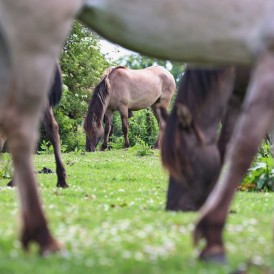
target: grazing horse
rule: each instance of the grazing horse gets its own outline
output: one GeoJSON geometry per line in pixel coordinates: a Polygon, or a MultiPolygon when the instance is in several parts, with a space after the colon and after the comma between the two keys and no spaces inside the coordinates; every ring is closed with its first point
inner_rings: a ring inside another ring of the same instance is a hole
{"type": "Polygon", "coordinates": [[[120,66],[119,67],[111,68],[104,74],[100,82],[95,88],[89,106],[87,115],[85,119],[84,126],[86,133],[86,151],[94,151],[99,140],[104,134],[104,141],[102,145],[102,150],[107,149],[114,111],[119,111],[122,122],[122,129],[125,141],[125,148],[129,148],[128,129],[128,119],[131,112],[151,107],[152,110],[157,120],[159,128],[159,133],[154,148],[158,148],[161,142],[163,131],[164,131],[165,123],[161,116],[161,109],[167,110],[172,97],[176,88],[175,80],[171,73],[163,67],[157,66],[148,67],[144,69],[134,70],[120,66]],[[102,126],[104,119],[105,125],[105,131],[102,126]]]}
{"type": "MultiPolygon", "coordinates": [[[[57,187],[64,188],[68,187],[66,180],[66,171],[63,163],[61,157],[61,147],[60,142],[59,127],[53,113],[53,107],[58,104],[61,98],[62,94],[62,78],[61,71],[59,65],[56,68],[55,76],[48,99],[48,103],[44,112],[44,117],[43,115],[42,123],[45,129],[47,136],[53,147],[56,165],[57,181],[57,187]]],[[[0,132],[0,152],[3,147],[6,140],[5,136],[0,132]]],[[[8,186],[14,186],[14,182],[12,179],[8,184],[8,186]]]]}
{"type": "Polygon", "coordinates": [[[16,1],[0,0],[0,122],[2,130],[8,139],[15,170],[15,179],[18,186],[23,225],[21,237],[22,246],[26,249],[31,242],[37,242],[42,254],[53,252],[61,248],[50,232],[40,201],[32,168],[32,154],[37,138],[39,123],[47,103],[47,95],[54,72],[54,66],[70,28],[73,18],[77,13],[80,20],[107,38],[126,47],[149,55],[168,59],[201,64],[254,64],[254,68],[246,95],[224,161],[226,168],[201,210],[201,214],[194,233],[195,239],[205,238],[204,258],[213,254],[224,256],[222,233],[234,191],[247,170],[263,137],[270,126],[274,113],[274,79],[273,75],[274,65],[274,1],[244,0],[219,1],[189,0],[153,0],[149,1],[139,0],[132,1],[118,0],[56,0],[38,1],[34,0],[16,1]],[[260,123],[253,122],[259,119],[260,123]],[[248,136],[248,140],[244,136],[248,136]]]}
{"type": "Polygon", "coordinates": [[[251,70],[250,66],[239,66],[237,67],[228,67],[220,69],[203,69],[187,68],[181,81],[174,107],[172,111],[170,121],[167,126],[162,149],[162,159],[163,163],[173,176],[170,176],[167,197],[166,210],[196,211],[201,208],[216,182],[223,163],[228,144],[231,137],[236,120],[239,114],[241,105],[246,91],[250,76],[251,70]],[[220,133],[217,135],[217,129],[221,121],[222,124],[220,133]],[[203,158],[208,158],[206,166],[203,162],[203,158]]]}

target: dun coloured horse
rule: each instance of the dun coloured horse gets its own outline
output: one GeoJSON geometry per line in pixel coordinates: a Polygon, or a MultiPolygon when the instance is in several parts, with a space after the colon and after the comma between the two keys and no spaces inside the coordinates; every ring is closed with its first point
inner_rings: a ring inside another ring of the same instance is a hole
{"type": "Polygon", "coordinates": [[[163,67],[157,66],[148,67],[144,69],[134,70],[124,67],[120,67],[111,68],[104,74],[100,82],[95,88],[89,106],[87,115],[85,119],[84,126],[86,134],[86,151],[94,151],[98,143],[100,138],[104,136],[104,141],[102,145],[102,150],[105,150],[108,146],[109,137],[112,125],[114,111],[119,111],[122,122],[122,129],[125,141],[125,148],[129,148],[128,129],[128,119],[131,112],[151,107],[152,110],[157,120],[159,128],[159,133],[154,148],[158,148],[161,142],[163,131],[166,124],[161,116],[161,109],[167,110],[172,97],[175,91],[176,87],[175,81],[173,75],[163,67]],[[103,131],[103,120],[105,123],[105,128],[103,131]]]}
{"type": "Polygon", "coordinates": [[[9,148],[12,154],[15,170],[15,179],[18,186],[23,224],[21,239],[24,248],[27,248],[30,242],[36,242],[39,246],[42,254],[58,251],[60,246],[49,230],[36,187],[36,181],[32,171],[32,153],[36,142],[39,123],[45,107],[56,60],[69,30],[74,16],[78,13],[78,18],[107,38],[131,49],[153,56],[179,61],[210,64],[254,64],[254,69],[240,115],[231,138],[230,147],[225,159],[227,168],[201,210],[200,218],[195,230],[195,239],[204,238],[206,242],[205,256],[213,253],[224,255],[223,248],[222,234],[228,211],[235,189],[249,166],[258,146],[270,125],[273,117],[274,91],[274,79],[273,75],[274,63],[274,1],[244,0],[219,1],[161,0],[152,0],[148,2],[143,0],[130,1],[120,0],[74,0],[70,1],[60,0],[37,1],[33,0],[17,1],[0,1],[0,125],[9,141],[9,148]],[[248,143],[243,136],[249,136],[248,143]],[[238,153],[246,157],[238,157],[238,153]],[[253,122],[260,119],[260,123],[253,122]]]}
{"type": "MultiPolygon", "coordinates": [[[[57,65],[54,79],[48,99],[48,103],[44,112],[44,117],[43,115],[42,123],[45,129],[47,137],[51,143],[53,147],[56,165],[57,181],[57,187],[64,188],[68,187],[66,180],[66,172],[61,156],[61,148],[59,131],[59,127],[53,113],[53,107],[58,104],[61,98],[62,94],[62,78],[61,71],[59,65],[57,65]]],[[[0,152],[3,147],[6,140],[5,136],[2,134],[0,129],[0,152]]],[[[14,186],[14,182],[13,180],[8,183],[8,186],[14,186]]]]}

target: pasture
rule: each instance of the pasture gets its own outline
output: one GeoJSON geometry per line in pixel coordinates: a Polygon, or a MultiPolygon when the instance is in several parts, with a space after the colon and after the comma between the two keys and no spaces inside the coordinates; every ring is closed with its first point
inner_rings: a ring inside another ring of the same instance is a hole
{"type": "MultiPolygon", "coordinates": [[[[269,274],[274,272],[273,223],[273,209],[274,193],[252,193],[238,192],[232,205],[224,235],[228,257],[228,264],[224,266],[202,263],[196,260],[197,252],[192,245],[191,233],[198,213],[177,213],[164,211],[167,183],[167,175],[162,169],[159,158],[159,152],[155,151],[151,155],[139,156],[136,149],[132,148],[126,150],[117,150],[82,154],[78,153],[62,154],[66,167],[70,189],[56,189],[56,174],[37,174],[44,206],[54,235],[66,247],[64,252],[44,258],[38,256],[34,245],[28,255],[22,251],[18,237],[18,203],[14,190],[5,186],[9,179],[0,179],[0,209],[1,213],[0,226],[0,274],[25,273],[37,273],[41,274],[58,273],[105,273],[112,274],[131,273],[135,274],[198,273],[254,273],[269,274]],[[243,268],[248,267],[247,272],[234,272],[243,268]]],[[[55,170],[54,155],[42,154],[35,156],[35,169],[40,170],[45,167],[55,170]]],[[[1,165],[6,163],[7,154],[0,161],[1,165]]]]}

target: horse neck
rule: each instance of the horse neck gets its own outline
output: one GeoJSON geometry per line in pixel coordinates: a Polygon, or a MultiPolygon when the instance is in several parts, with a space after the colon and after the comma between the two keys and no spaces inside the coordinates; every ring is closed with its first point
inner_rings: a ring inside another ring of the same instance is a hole
{"type": "Polygon", "coordinates": [[[221,118],[222,113],[225,108],[233,89],[234,79],[234,69],[230,67],[231,68],[219,69],[187,69],[181,83],[176,102],[177,101],[185,105],[189,110],[192,116],[192,120],[199,129],[203,131],[209,140],[215,138],[216,130],[221,118]]]}

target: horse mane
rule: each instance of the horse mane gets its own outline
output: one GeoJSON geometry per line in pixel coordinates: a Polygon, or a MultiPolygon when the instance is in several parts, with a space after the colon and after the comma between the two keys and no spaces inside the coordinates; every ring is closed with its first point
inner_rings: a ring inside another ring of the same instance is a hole
{"type": "Polygon", "coordinates": [[[203,143],[203,135],[198,126],[195,120],[196,118],[195,114],[199,115],[199,110],[203,105],[208,93],[212,85],[216,84],[222,71],[219,69],[187,69],[181,80],[176,100],[172,111],[168,119],[162,143],[161,156],[163,165],[170,173],[172,177],[179,179],[182,174],[182,167],[184,167],[184,171],[188,172],[190,167],[189,162],[189,146],[187,142],[194,142],[203,143]]]}
{"type": "Polygon", "coordinates": [[[55,73],[51,88],[51,90],[48,97],[49,101],[49,105],[52,107],[56,106],[60,101],[62,96],[63,89],[62,88],[63,83],[62,79],[62,75],[60,66],[57,64],[55,69],[55,73]]]}
{"type": "Polygon", "coordinates": [[[92,97],[90,101],[87,114],[84,123],[84,128],[86,132],[90,129],[92,125],[92,121],[97,121],[98,123],[103,116],[104,114],[104,108],[106,103],[106,99],[109,97],[110,83],[109,78],[112,73],[116,70],[120,68],[125,68],[123,69],[127,68],[123,66],[119,66],[115,67],[111,67],[106,70],[99,82],[94,89],[92,97]]]}

